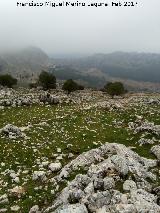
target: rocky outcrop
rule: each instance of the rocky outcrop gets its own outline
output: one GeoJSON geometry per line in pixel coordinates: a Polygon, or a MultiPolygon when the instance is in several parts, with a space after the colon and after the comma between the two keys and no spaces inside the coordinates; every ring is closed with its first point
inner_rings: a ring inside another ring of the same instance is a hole
{"type": "Polygon", "coordinates": [[[58,210],[54,213],[88,213],[87,209],[86,209],[85,205],[81,204],[71,204],[73,205],[69,205],[63,206],[62,208],[56,209],[58,210]]]}
{"type": "Polygon", "coordinates": [[[151,148],[151,153],[153,153],[160,162],[160,145],[156,145],[151,148]]]}
{"type": "Polygon", "coordinates": [[[136,133],[140,132],[144,132],[144,131],[153,133],[154,134],[158,136],[160,135],[160,125],[156,125],[153,123],[145,122],[143,123],[135,129],[135,131],[136,133]]]}
{"type": "Polygon", "coordinates": [[[64,167],[61,171],[59,175],[54,178],[56,183],[62,182],[73,173],[83,168],[86,174],[78,174],[72,181],[68,183],[67,187],[63,189],[60,195],[56,199],[51,207],[43,211],[46,212],[53,210],[60,213],[71,212],[72,207],[77,208],[77,212],[79,212],[79,208],[83,208],[83,212],[133,212],[160,212],[160,206],[157,205],[157,196],[151,193],[151,189],[152,187],[148,180],[153,181],[157,179],[156,175],[151,172],[150,169],[155,167],[157,163],[156,160],[152,160],[140,157],[140,156],[125,146],[120,144],[112,144],[106,143],[100,147],[89,151],[80,155],[64,167]],[[141,187],[144,185],[149,186],[145,188],[141,187]]]}
{"type": "Polygon", "coordinates": [[[154,144],[156,142],[152,139],[148,139],[142,138],[137,142],[140,146],[147,144],[154,144]]]}
{"type": "Polygon", "coordinates": [[[51,104],[51,105],[60,103],[59,102],[59,98],[50,94],[51,93],[45,93],[47,94],[43,94],[39,96],[39,98],[40,102],[43,102],[44,104],[48,103],[46,104],[51,104]]]}
{"type": "Polygon", "coordinates": [[[62,166],[60,162],[56,162],[58,163],[52,163],[49,165],[49,169],[53,172],[58,171],[60,170],[62,166]]]}
{"type": "Polygon", "coordinates": [[[11,124],[7,124],[6,126],[1,129],[0,128],[0,133],[3,133],[7,135],[10,139],[14,139],[18,137],[25,137],[25,135],[21,130],[21,129],[16,126],[15,126],[11,124]]]}

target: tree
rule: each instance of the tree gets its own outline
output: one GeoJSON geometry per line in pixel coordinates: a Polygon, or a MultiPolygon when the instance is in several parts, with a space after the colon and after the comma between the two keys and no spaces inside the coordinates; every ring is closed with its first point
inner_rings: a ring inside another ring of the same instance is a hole
{"type": "Polygon", "coordinates": [[[10,88],[14,85],[18,84],[17,83],[17,79],[12,77],[11,75],[7,74],[3,75],[0,75],[0,85],[9,87],[10,88]]]}
{"type": "Polygon", "coordinates": [[[66,80],[63,85],[62,89],[68,92],[69,93],[70,93],[77,90],[82,90],[85,88],[83,86],[78,84],[74,81],[71,79],[67,80],[66,80]]]}
{"type": "Polygon", "coordinates": [[[47,90],[50,89],[55,89],[56,87],[56,77],[52,74],[45,71],[42,71],[39,76],[39,80],[38,81],[39,85],[43,87],[43,89],[47,90]]]}
{"type": "Polygon", "coordinates": [[[107,83],[104,87],[104,91],[105,91],[110,95],[112,96],[112,99],[114,95],[121,95],[125,93],[127,91],[124,89],[124,85],[120,82],[111,82],[107,83]]]}

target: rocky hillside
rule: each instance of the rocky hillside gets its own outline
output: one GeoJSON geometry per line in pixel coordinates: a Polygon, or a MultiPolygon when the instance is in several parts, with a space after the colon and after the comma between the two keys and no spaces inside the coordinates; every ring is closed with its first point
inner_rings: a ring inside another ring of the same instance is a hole
{"type": "Polygon", "coordinates": [[[57,63],[59,63],[72,66],[81,70],[95,68],[101,70],[102,72],[107,74],[113,77],[116,77],[128,79],[139,81],[158,82],[159,82],[160,76],[160,54],[140,53],[132,53],[118,52],[114,52],[116,53],[106,54],[96,54],[88,57],[76,59],[57,59],[57,63]]]}
{"type": "Polygon", "coordinates": [[[53,71],[57,79],[64,80],[71,78],[88,87],[93,87],[102,88],[106,82],[111,81],[119,81],[123,82],[128,90],[137,91],[160,91],[160,85],[159,81],[160,77],[160,54],[127,53],[120,52],[109,54],[98,54],[87,57],[76,58],[72,59],[70,58],[64,59],[52,59],[47,56],[41,49],[34,47],[30,47],[18,51],[4,54],[0,54],[0,73],[9,73],[15,77],[22,82],[28,83],[36,81],[37,76],[42,70],[46,70],[53,71]]]}
{"type": "Polygon", "coordinates": [[[160,169],[159,165],[160,157],[160,94],[134,94],[112,99],[104,93],[100,91],[85,90],[74,92],[68,95],[60,90],[53,90],[49,93],[39,90],[20,89],[16,90],[3,88],[0,91],[0,164],[0,212],[47,213],[141,213],[160,213],[160,169]]]}
{"type": "MultiPolygon", "coordinates": [[[[67,66],[71,68],[73,78],[77,79],[81,79],[86,82],[90,85],[99,87],[105,83],[103,82],[110,81],[115,81],[119,80],[124,82],[128,89],[137,90],[145,90],[160,91],[160,81],[159,83],[160,75],[160,54],[135,53],[130,53],[117,52],[110,54],[98,54],[87,57],[82,57],[78,59],[77,58],[67,59],[53,59],[54,63],[60,65],[67,66]]],[[[62,70],[55,72],[58,77],[62,78],[67,73],[62,70]]],[[[71,75],[71,73],[68,74],[71,75]]]]}

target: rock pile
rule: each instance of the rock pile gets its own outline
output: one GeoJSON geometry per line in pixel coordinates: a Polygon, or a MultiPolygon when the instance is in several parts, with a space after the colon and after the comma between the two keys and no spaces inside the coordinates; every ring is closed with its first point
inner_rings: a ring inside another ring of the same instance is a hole
{"type": "Polygon", "coordinates": [[[16,126],[15,126],[11,124],[7,124],[6,126],[1,129],[0,128],[0,133],[3,133],[7,135],[10,139],[14,139],[18,137],[25,137],[25,135],[26,134],[22,133],[21,129],[16,126]]]}
{"type": "Polygon", "coordinates": [[[55,213],[65,213],[74,212],[78,213],[97,212],[101,213],[106,212],[120,213],[125,212],[133,213],[142,212],[160,212],[160,207],[157,203],[158,196],[156,193],[152,194],[152,185],[151,183],[155,181],[157,177],[151,170],[153,168],[157,165],[157,161],[143,158],[125,146],[120,144],[111,144],[107,143],[96,149],[91,150],[78,156],[77,158],[73,160],[62,169],[59,175],[55,177],[55,182],[60,183],[58,182],[65,181],[72,174],[77,173],[83,169],[85,174],[80,174],[76,175],[75,179],[68,183],[67,187],[62,190],[61,194],[57,197],[52,206],[44,210],[44,212],[49,212],[54,210],[55,213]]]}
{"type": "Polygon", "coordinates": [[[46,92],[41,90],[35,89],[36,90],[30,89],[22,89],[16,90],[3,88],[0,92],[0,106],[7,107],[27,106],[29,106],[36,103],[37,104],[43,103],[44,104],[48,104],[52,105],[62,103],[75,103],[82,104],[89,101],[99,99],[106,99],[106,95],[103,95],[103,93],[99,91],[93,92],[95,91],[87,90],[87,89],[83,91],[74,92],[68,95],[63,91],[61,90],[51,90],[50,92],[46,92]]]}
{"type": "Polygon", "coordinates": [[[59,98],[56,96],[51,95],[50,93],[44,93],[46,94],[41,94],[39,97],[39,101],[45,104],[49,104],[53,105],[54,104],[58,104],[59,102],[59,98]]]}
{"type": "Polygon", "coordinates": [[[160,162],[160,145],[156,145],[151,148],[151,153],[153,153],[160,162]]]}
{"type": "Polygon", "coordinates": [[[152,139],[148,139],[142,138],[138,141],[138,144],[141,146],[147,144],[154,144],[156,142],[152,139]]]}
{"type": "Polygon", "coordinates": [[[147,122],[145,122],[143,123],[135,129],[136,134],[137,133],[140,132],[144,132],[144,131],[153,133],[154,134],[158,136],[160,135],[160,125],[156,125],[153,123],[147,122]]]}

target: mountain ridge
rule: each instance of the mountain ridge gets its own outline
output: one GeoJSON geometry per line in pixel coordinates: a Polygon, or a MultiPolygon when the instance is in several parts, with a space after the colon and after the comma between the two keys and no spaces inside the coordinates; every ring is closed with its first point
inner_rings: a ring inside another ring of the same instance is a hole
{"type": "Polygon", "coordinates": [[[97,53],[89,56],[65,58],[50,58],[44,51],[39,48],[35,47],[28,47],[17,51],[0,54],[0,74],[8,73],[16,77],[20,80],[28,78],[34,81],[42,70],[48,70],[49,67],[57,67],[52,69],[51,69],[57,78],[58,79],[65,80],[69,78],[73,78],[75,80],[83,82],[87,86],[96,87],[100,88],[108,81],[121,81],[126,84],[128,88],[134,88],[134,90],[138,90],[140,88],[154,88],[160,90],[160,54],[156,53],[124,52],[120,51],[109,53],[97,53]],[[26,78],[22,78],[23,75],[26,78]]]}

